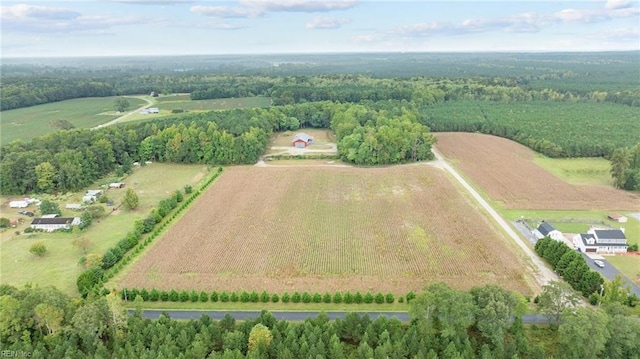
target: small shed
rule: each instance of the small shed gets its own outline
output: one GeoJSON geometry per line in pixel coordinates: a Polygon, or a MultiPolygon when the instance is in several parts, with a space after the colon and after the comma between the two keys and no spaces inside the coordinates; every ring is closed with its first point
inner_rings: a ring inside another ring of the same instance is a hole
{"type": "Polygon", "coordinates": [[[294,136],[294,138],[292,142],[292,146],[298,148],[305,148],[309,145],[313,143],[313,137],[305,133],[299,133],[294,136]]]}
{"type": "Polygon", "coordinates": [[[96,202],[102,192],[102,190],[87,190],[87,191],[83,197],[83,202],[87,203],[96,202]]]}
{"type": "Polygon", "coordinates": [[[621,223],[625,223],[628,221],[627,217],[616,213],[612,213],[607,215],[607,217],[611,220],[615,222],[621,223]]]}
{"type": "Polygon", "coordinates": [[[116,189],[123,188],[125,185],[125,183],[119,182],[113,182],[115,183],[111,183],[107,186],[111,189],[116,189]]]}
{"type": "Polygon", "coordinates": [[[71,203],[73,204],[66,204],[65,207],[66,209],[75,210],[81,210],[83,207],[83,205],[75,203],[71,203]]]}
{"type": "Polygon", "coordinates": [[[29,204],[28,202],[23,200],[24,201],[10,201],[9,205],[11,209],[12,208],[25,208],[29,206],[29,204]]]}

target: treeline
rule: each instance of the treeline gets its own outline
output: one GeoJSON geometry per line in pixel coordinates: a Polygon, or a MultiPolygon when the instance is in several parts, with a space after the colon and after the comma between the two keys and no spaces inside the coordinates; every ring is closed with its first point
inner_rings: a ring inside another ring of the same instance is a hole
{"type": "Polygon", "coordinates": [[[518,295],[495,286],[476,287],[467,292],[453,289],[440,283],[432,285],[410,302],[410,323],[403,323],[396,319],[382,316],[373,321],[368,315],[348,314],[342,319],[331,321],[325,313],[298,323],[276,319],[271,313],[264,311],[257,318],[239,321],[227,314],[221,321],[215,321],[204,315],[196,320],[172,320],[166,314],[155,320],[143,319],[139,310],[132,316],[127,315],[122,302],[115,293],[73,301],[54,287],[17,289],[6,285],[0,286],[0,337],[5,352],[26,353],[32,358],[67,358],[106,357],[167,358],[367,358],[586,358],[605,357],[613,359],[638,359],[640,322],[613,304],[603,305],[602,309],[576,308],[562,311],[560,325],[546,329],[525,327],[522,321],[523,299],[518,295]]]}
{"type": "Polygon", "coordinates": [[[342,160],[360,165],[382,165],[433,159],[431,145],[435,143],[435,139],[427,127],[418,123],[413,113],[403,109],[396,114],[385,111],[372,111],[361,105],[353,105],[343,112],[336,114],[330,124],[336,135],[339,154],[342,160]]]}
{"type": "Polygon", "coordinates": [[[279,105],[321,101],[348,103],[359,103],[363,101],[404,100],[423,106],[445,101],[456,101],[469,100],[501,102],[544,101],[571,102],[607,102],[636,107],[640,106],[640,90],[634,89],[589,91],[582,89],[578,91],[553,87],[539,88],[531,87],[525,76],[461,77],[430,77],[417,75],[400,78],[377,78],[369,75],[355,74],[282,75],[278,76],[267,72],[250,76],[236,73],[174,73],[148,73],[142,70],[126,69],[114,70],[110,73],[94,72],[74,73],[68,69],[52,70],[43,75],[5,75],[2,79],[3,90],[0,94],[0,110],[7,110],[81,97],[99,97],[146,94],[153,92],[168,94],[173,93],[190,93],[193,100],[239,97],[268,96],[273,98],[274,104],[279,105]]]}
{"type": "MultiPolygon", "coordinates": [[[[131,289],[124,288],[119,291],[121,300],[134,301],[138,297],[144,302],[196,302],[249,303],[303,303],[308,304],[313,303],[338,304],[342,303],[349,304],[369,304],[373,303],[380,304],[393,304],[396,300],[395,294],[391,293],[384,294],[380,292],[375,293],[367,292],[363,294],[359,290],[354,293],[339,291],[332,294],[328,292],[321,294],[317,292],[312,293],[305,291],[301,293],[297,291],[290,293],[285,291],[280,295],[276,293],[269,294],[266,290],[259,293],[255,291],[231,291],[211,292],[190,290],[159,290],[155,288],[149,290],[145,288],[139,289],[135,288],[131,289]]],[[[416,297],[414,292],[407,292],[406,299],[408,303],[416,297]]],[[[397,299],[398,303],[404,303],[405,297],[400,295],[397,299]]]]}
{"type": "Polygon", "coordinates": [[[190,185],[185,185],[184,194],[178,189],[168,198],[161,200],[156,208],[152,209],[145,219],[140,219],[135,222],[132,230],[114,246],[106,250],[103,255],[90,254],[81,258],[79,263],[83,264],[86,269],[78,276],[76,283],[78,291],[84,299],[91,294],[96,295],[100,294],[105,295],[110,292],[101,286],[112,278],[148,245],[183,211],[210,185],[215,181],[223,171],[221,166],[214,173],[195,193],[190,185]]]}
{"type": "MultiPolygon", "coordinates": [[[[599,273],[590,269],[587,264],[585,259],[580,253],[566,245],[564,242],[554,240],[549,237],[545,237],[537,241],[535,248],[537,254],[548,262],[559,275],[575,290],[579,292],[593,304],[597,304],[601,299],[605,285],[604,280],[599,273]]],[[[640,299],[636,294],[628,293],[620,298],[620,302],[628,306],[633,307],[640,303],[640,299]]]]}
{"type": "Polygon", "coordinates": [[[266,147],[269,136],[273,131],[293,130],[308,127],[333,128],[337,131],[340,153],[345,161],[368,165],[387,164],[428,159],[433,140],[426,127],[419,124],[411,112],[398,107],[397,101],[375,103],[376,110],[360,105],[319,102],[273,107],[266,109],[241,109],[191,114],[182,117],[162,119],[152,122],[137,122],[93,130],[77,129],[56,132],[34,139],[29,143],[18,141],[0,147],[0,164],[4,170],[0,173],[0,182],[3,194],[25,194],[35,192],[59,192],[76,191],[89,185],[98,179],[114,171],[120,175],[129,172],[136,161],[156,161],[180,163],[199,163],[211,165],[246,164],[255,163],[266,147]]]}
{"type": "Polygon", "coordinates": [[[610,158],[611,164],[610,172],[614,181],[614,185],[618,188],[629,190],[640,190],[640,142],[632,147],[625,147],[617,149],[612,153],[610,158]]]}

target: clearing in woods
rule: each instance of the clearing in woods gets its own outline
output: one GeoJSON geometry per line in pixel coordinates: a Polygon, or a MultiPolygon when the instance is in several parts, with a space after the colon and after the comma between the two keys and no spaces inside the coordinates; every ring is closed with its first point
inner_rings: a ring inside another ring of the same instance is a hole
{"type": "Polygon", "coordinates": [[[436,147],[476,184],[485,191],[492,200],[500,202],[505,209],[590,210],[640,210],[640,196],[604,185],[580,185],[568,183],[538,165],[534,162],[535,154],[532,150],[511,140],[489,135],[473,133],[435,133],[438,140],[436,147]]]}
{"type": "Polygon", "coordinates": [[[272,293],[303,291],[317,292],[347,290],[405,293],[409,290],[420,290],[429,283],[443,281],[462,289],[491,282],[528,295],[532,293],[530,269],[506,237],[460,191],[441,169],[419,164],[384,168],[351,168],[329,167],[290,168],[276,167],[234,167],[226,169],[222,175],[191,207],[178,223],[171,227],[125,275],[119,287],[222,291],[265,290],[272,293]]]}

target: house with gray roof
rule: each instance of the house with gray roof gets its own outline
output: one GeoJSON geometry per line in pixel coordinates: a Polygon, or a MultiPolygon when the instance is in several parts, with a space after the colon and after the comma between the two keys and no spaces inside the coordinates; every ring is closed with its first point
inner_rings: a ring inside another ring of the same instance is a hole
{"type": "Polygon", "coordinates": [[[607,254],[626,253],[628,248],[626,236],[623,229],[609,229],[591,228],[585,233],[578,234],[574,237],[573,241],[576,248],[583,252],[588,253],[607,254]]]}
{"type": "Polygon", "coordinates": [[[560,241],[564,240],[563,234],[552,225],[548,222],[542,221],[537,228],[533,230],[533,234],[535,235],[538,240],[545,237],[549,237],[555,240],[560,241]]]}

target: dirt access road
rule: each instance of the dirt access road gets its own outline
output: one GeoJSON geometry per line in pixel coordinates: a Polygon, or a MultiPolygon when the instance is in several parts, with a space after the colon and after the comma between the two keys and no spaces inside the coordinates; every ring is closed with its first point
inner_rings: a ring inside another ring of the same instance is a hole
{"type": "Polygon", "coordinates": [[[534,276],[539,284],[542,286],[553,280],[558,281],[558,276],[552,270],[548,268],[542,260],[508,224],[480,195],[444,158],[435,148],[431,148],[437,160],[429,164],[447,170],[471,195],[475,200],[522,249],[531,260],[534,265],[538,268],[538,272],[534,276]]]}
{"type": "Polygon", "coordinates": [[[142,96],[125,96],[123,97],[135,98],[143,100],[147,102],[147,104],[142,106],[123,115],[106,123],[97,126],[91,129],[96,129],[112,125],[130,116],[134,113],[138,112],[143,109],[153,105],[153,101],[150,100],[142,96]]]}

